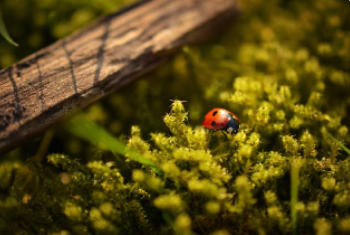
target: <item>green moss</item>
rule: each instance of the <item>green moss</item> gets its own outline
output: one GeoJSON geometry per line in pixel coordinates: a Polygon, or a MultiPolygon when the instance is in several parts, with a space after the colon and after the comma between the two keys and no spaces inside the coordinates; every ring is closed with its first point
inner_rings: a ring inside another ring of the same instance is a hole
{"type": "MultiPolygon", "coordinates": [[[[34,159],[22,160],[33,152],[28,146],[11,153],[0,163],[0,232],[6,234],[260,234],[348,234],[350,212],[350,159],[345,146],[350,143],[349,127],[350,121],[348,113],[350,109],[349,81],[350,48],[349,7],[340,1],[250,1],[241,1],[243,10],[238,22],[223,35],[200,47],[188,47],[168,64],[146,78],[89,107],[76,117],[64,123],[65,131],[57,131],[49,153],[57,152],[61,154],[49,154],[43,162],[34,159]],[[211,133],[200,126],[202,116],[213,107],[221,107],[231,110],[241,120],[240,131],[226,140],[220,132],[211,133]],[[168,102],[176,96],[188,101],[168,102]]],[[[91,18],[91,8],[81,8],[72,15],[79,25],[91,18]]],[[[60,34],[64,20],[53,27],[60,34]]]]}

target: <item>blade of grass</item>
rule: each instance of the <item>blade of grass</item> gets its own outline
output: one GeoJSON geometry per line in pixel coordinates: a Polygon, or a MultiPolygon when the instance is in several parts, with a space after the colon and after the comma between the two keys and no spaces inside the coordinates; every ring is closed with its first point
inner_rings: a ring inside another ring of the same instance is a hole
{"type": "Polygon", "coordinates": [[[154,163],[147,159],[143,156],[127,148],[123,143],[118,140],[104,129],[82,115],[75,117],[64,126],[65,129],[71,133],[80,137],[101,148],[106,149],[118,154],[125,155],[129,158],[151,168],[152,170],[161,175],[161,170],[154,163]]]}
{"type": "Polygon", "coordinates": [[[0,8],[0,34],[11,44],[17,47],[18,45],[19,44],[15,43],[9,35],[7,31],[2,17],[1,10],[0,8]]]}
{"type": "Polygon", "coordinates": [[[297,235],[297,214],[296,207],[298,200],[298,196],[299,176],[299,171],[302,164],[301,160],[298,160],[296,159],[291,162],[291,215],[292,229],[293,235],[297,235]]]}
{"type": "Polygon", "coordinates": [[[167,211],[162,211],[162,216],[163,218],[166,222],[167,223],[172,227],[174,228],[174,223],[172,218],[171,217],[170,213],[167,211]]]}
{"type": "Polygon", "coordinates": [[[37,152],[33,159],[35,159],[39,162],[41,162],[43,159],[48,149],[54,135],[54,130],[53,129],[46,131],[46,132],[44,136],[37,152]]]}
{"type": "Polygon", "coordinates": [[[341,142],[336,139],[330,134],[328,132],[329,137],[340,147],[346,152],[350,155],[350,150],[344,146],[341,142]]]}
{"type": "Polygon", "coordinates": [[[174,219],[173,219],[171,214],[167,211],[163,210],[162,212],[162,216],[166,223],[170,226],[171,226],[175,233],[176,234],[181,234],[181,231],[178,231],[178,230],[175,225],[174,223],[174,219]]]}

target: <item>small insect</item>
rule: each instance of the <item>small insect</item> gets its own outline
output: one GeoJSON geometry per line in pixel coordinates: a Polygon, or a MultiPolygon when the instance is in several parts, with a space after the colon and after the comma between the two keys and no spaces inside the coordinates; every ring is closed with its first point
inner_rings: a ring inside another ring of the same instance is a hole
{"type": "Polygon", "coordinates": [[[171,99],[169,100],[173,103],[176,101],[178,101],[182,103],[186,103],[188,101],[186,100],[178,100],[177,98],[175,99],[171,99]]]}
{"type": "Polygon", "coordinates": [[[202,126],[209,129],[216,131],[220,131],[224,134],[225,138],[225,140],[227,140],[227,136],[225,132],[233,134],[233,133],[237,133],[239,130],[239,125],[240,121],[239,121],[238,117],[229,111],[222,108],[214,108],[206,114],[202,122],[202,126]]]}

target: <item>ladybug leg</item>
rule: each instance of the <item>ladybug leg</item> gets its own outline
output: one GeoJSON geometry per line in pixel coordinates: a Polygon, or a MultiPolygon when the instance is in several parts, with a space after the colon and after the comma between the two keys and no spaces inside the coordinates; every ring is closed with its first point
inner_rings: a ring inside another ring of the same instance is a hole
{"type": "Polygon", "coordinates": [[[214,130],[210,131],[211,135],[210,133],[210,138],[212,138],[213,134],[214,133],[218,131],[219,130],[214,130]]]}
{"type": "Polygon", "coordinates": [[[224,141],[226,142],[228,138],[226,133],[223,131],[220,132],[224,135],[225,139],[224,141]]]}

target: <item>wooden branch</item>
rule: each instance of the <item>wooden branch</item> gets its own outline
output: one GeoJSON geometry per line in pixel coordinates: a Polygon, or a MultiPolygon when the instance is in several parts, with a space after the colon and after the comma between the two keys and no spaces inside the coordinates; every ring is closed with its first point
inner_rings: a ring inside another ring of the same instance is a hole
{"type": "Polygon", "coordinates": [[[124,10],[106,17],[92,25],[41,50],[26,58],[9,68],[0,71],[0,154],[10,150],[25,141],[36,136],[55,123],[68,113],[92,103],[128,82],[151,70],[169,58],[169,56],[185,45],[207,36],[208,32],[217,31],[218,27],[233,17],[236,12],[233,0],[150,0],[137,3],[124,10]]]}

